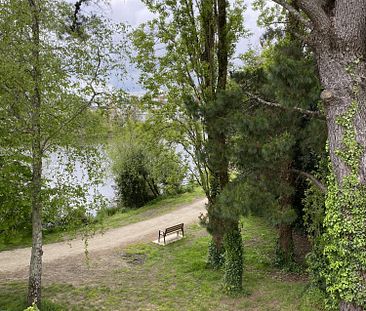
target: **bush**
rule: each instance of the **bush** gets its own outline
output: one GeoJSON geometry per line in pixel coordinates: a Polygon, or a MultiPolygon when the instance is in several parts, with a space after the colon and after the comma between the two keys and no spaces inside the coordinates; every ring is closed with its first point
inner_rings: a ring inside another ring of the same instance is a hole
{"type": "Polygon", "coordinates": [[[163,141],[142,131],[137,124],[130,124],[133,128],[126,131],[122,131],[122,135],[115,141],[110,152],[113,163],[113,170],[116,181],[116,189],[118,205],[121,207],[132,208],[137,208],[142,206],[151,200],[163,195],[180,193],[182,188],[183,181],[186,176],[187,168],[175,151],[174,147],[169,146],[163,141]]]}

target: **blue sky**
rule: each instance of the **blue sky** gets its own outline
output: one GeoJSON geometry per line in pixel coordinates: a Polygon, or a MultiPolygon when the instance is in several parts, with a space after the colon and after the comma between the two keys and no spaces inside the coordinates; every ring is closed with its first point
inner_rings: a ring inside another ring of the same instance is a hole
{"type": "MultiPolygon", "coordinates": [[[[110,0],[109,16],[116,22],[124,22],[134,27],[150,19],[152,15],[140,0],[110,0]]],[[[246,29],[250,31],[253,34],[248,38],[244,38],[237,44],[237,55],[238,55],[246,51],[251,47],[255,49],[259,49],[259,39],[263,31],[257,25],[258,12],[254,11],[251,6],[251,0],[246,0],[247,9],[244,15],[246,29]]],[[[116,81],[111,82],[116,86],[122,86],[127,91],[131,93],[139,93],[143,91],[141,87],[138,84],[138,79],[139,73],[137,69],[132,66],[128,69],[128,78],[121,84],[116,81]]]]}

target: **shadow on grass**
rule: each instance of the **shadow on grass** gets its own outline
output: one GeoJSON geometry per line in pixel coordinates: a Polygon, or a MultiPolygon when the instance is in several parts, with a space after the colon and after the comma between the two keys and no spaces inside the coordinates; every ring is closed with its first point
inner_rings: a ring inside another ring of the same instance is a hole
{"type": "MultiPolygon", "coordinates": [[[[152,310],[167,311],[180,310],[185,311],[226,310],[235,311],[239,310],[252,311],[256,310],[265,311],[318,311],[323,310],[320,294],[313,289],[309,293],[307,279],[303,277],[295,278],[290,274],[277,269],[273,266],[275,240],[275,231],[265,223],[262,219],[251,217],[243,220],[244,255],[244,273],[243,282],[244,292],[236,297],[229,297],[225,295],[222,286],[223,272],[210,270],[206,268],[207,249],[209,238],[205,230],[196,225],[188,228],[186,238],[178,241],[165,247],[161,247],[152,243],[134,245],[123,251],[133,257],[137,254],[144,256],[144,261],[137,265],[132,263],[124,267],[110,271],[106,269],[106,275],[89,283],[76,286],[65,284],[51,284],[44,287],[43,293],[46,300],[55,303],[54,308],[45,310],[98,310],[152,310]]],[[[16,283],[0,284],[0,310],[21,310],[21,304],[16,302],[20,298],[25,296],[25,284],[16,283]]],[[[120,256],[118,260],[124,260],[124,256],[120,256]]]]}

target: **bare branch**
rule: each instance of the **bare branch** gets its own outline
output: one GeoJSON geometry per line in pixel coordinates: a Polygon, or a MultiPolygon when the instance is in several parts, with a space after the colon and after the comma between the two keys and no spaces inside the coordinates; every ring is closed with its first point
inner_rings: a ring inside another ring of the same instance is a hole
{"type": "Polygon", "coordinates": [[[321,112],[317,111],[313,111],[305,109],[298,107],[288,107],[281,105],[282,104],[267,101],[251,93],[247,92],[246,93],[247,95],[254,99],[258,102],[265,105],[272,107],[296,112],[306,115],[310,117],[316,118],[321,120],[325,120],[325,117],[321,112]]]}
{"type": "Polygon", "coordinates": [[[314,176],[311,174],[300,170],[294,169],[292,169],[292,171],[308,179],[324,193],[327,193],[327,187],[320,181],[314,176]]]}

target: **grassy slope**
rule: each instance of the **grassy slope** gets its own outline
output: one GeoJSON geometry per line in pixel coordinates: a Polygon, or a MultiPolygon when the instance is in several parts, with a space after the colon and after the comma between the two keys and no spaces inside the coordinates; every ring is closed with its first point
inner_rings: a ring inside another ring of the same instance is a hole
{"type": "MultiPolygon", "coordinates": [[[[198,311],[202,310],[289,311],[310,311],[323,310],[318,298],[318,294],[314,291],[309,292],[306,276],[289,274],[272,267],[276,233],[261,219],[249,217],[243,220],[243,235],[245,242],[245,267],[244,280],[245,294],[235,298],[224,295],[221,287],[222,271],[214,271],[206,269],[205,262],[207,254],[207,247],[209,239],[205,230],[196,225],[188,228],[187,238],[165,247],[149,244],[134,245],[127,250],[133,256],[146,256],[145,262],[131,264],[116,270],[106,270],[103,278],[77,286],[65,284],[49,284],[42,290],[48,306],[43,310],[187,310],[198,311]]],[[[25,296],[26,288],[26,283],[0,283],[0,310],[21,310],[22,305],[21,298],[25,296]]]]}
{"type": "MultiPolygon", "coordinates": [[[[112,228],[118,227],[152,218],[168,212],[180,205],[192,203],[197,199],[201,198],[204,196],[202,191],[198,188],[191,192],[186,192],[186,193],[173,196],[160,198],[149,203],[143,207],[138,209],[130,210],[107,217],[100,222],[96,224],[96,229],[106,230],[112,228]]],[[[14,237],[5,245],[0,238],[0,251],[8,250],[21,247],[31,246],[31,237],[29,233],[28,235],[24,236],[19,235],[14,237]]],[[[57,242],[76,237],[75,234],[67,231],[47,233],[44,233],[44,242],[45,244],[57,242]]]]}

